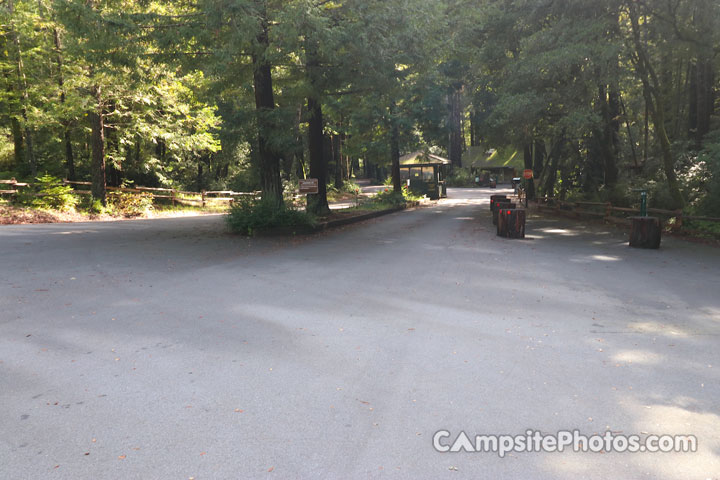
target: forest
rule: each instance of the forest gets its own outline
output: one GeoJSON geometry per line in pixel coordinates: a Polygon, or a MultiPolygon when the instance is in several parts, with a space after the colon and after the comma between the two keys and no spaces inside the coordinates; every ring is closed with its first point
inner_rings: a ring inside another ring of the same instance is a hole
{"type": "Polygon", "coordinates": [[[400,191],[399,158],[404,153],[423,149],[446,156],[452,161],[454,178],[463,178],[461,155],[470,146],[517,151],[536,176],[528,186],[528,195],[600,200],[632,206],[637,199],[636,189],[647,188],[652,206],[720,217],[720,125],[715,109],[720,47],[720,3],[707,0],[129,0],[5,0],[0,3],[0,179],[34,179],[43,175],[92,182],[92,198],[104,204],[108,186],[135,185],[192,189],[262,190],[264,199],[281,206],[300,178],[319,178],[320,193],[309,198],[308,211],[327,210],[326,190],[358,177],[390,178],[395,190],[400,191]]]}

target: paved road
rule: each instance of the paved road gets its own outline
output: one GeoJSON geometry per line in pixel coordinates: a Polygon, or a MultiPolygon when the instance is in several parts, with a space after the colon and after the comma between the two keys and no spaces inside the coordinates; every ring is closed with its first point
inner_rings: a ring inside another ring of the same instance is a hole
{"type": "Polygon", "coordinates": [[[238,479],[242,478],[415,479],[605,479],[614,478],[703,479],[720,477],[720,250],[669,239],[660,251],[629,250],[621,233],[599,227],[580,227],[566,220],[530,219],[528,240],[502,240],[493,235],[487,205],[488,190],[450,190],[451,198],[436,206],[405,212],[309,238],[248,240],[225,234],[220,217],[62,225],[8,226],[0,228],[0,479],[238,479]],[[514,453],[502,459],[491,453],[437,453],[431,445],[434,432],[523,434],[528,428],[548,432],[577,429],[582,433],[695,434],[700,446],[695,454],[514,453]]]}

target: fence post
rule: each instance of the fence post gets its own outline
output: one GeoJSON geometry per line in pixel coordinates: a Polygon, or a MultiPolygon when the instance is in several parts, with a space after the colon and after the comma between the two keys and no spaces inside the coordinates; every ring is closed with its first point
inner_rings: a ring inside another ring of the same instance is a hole
{"type": "Polygon", "coordinates": [[[11,194],[10,197],[10,201],[14,204],[17,200],[17,196],[19,192],[17,185],[17,180],[13,177],[12,176],[10,180],[11,190],[14,190],[15,193],[11,194]]]}
{"type": "Polygon", "coordinates": [[[684,210],[681,209],[677,210],[677,211],[675,227],[675,230],[681,230],[683,226],[683,211],[684,210]]]}
{"type": "Polygon", "coordinates": [[[608,202],[606,203],[605,218],[608,218],[612,216],[613,207],[612,206],[611,202],[608,202]]]}
{"type": "Polygon", "coordinates": [[[206,192],[205,190],[201,190],[201,202],[202,208],[205,208],[206,206],[206,192]]]}
{"type": "Polygon", "coordinates": [[[175,189],[171,189],[171,203],[174,208],[176,203],[175,193],[175,189]]]}

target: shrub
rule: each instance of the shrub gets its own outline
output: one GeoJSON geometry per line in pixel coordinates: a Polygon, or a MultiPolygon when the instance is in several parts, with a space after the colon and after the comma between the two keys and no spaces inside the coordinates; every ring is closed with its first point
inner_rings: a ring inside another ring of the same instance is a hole
{"type": "Polygon", "coordinates": [[[395,206],[405,205],[409,201],[418,201],[422,199],[422,197],[412,194],[408,189],[406,185],[403,185],[401,192],[397,192],[391,188],[386,188],[372,197],[372,202],[379,203],[395,206]]]}
{"type": "Polygon", "coordinates": [[[107,194],[108,205],[113,210],[125,216],[131,217],[143,215],[153,210],[153,194],[144,192],[140,193],[136,193],[116,191],[112,191],[107,194]]]}
{"type": "Polygon", "coordinates": [[[720,216],[720,134],[708,137],[704,148],[699,154],[695,168],[692,169],[689,176],[693,180],[688,187],[691,192],[691,200],[694,200],[694,211],[701,215],[712,216],[720,216]]]}
{"type": "Polygon", "coordinates": [[[99,199],[93,199],[92,197],[88,197],[87,210],[92,213],[100,215],[108,214],[112,213],[112,208],[109,206],[104,206],[99,199]]]}
{"type": "Polygon", "coordinates": [[[353,195],[359,195],[362,190],[360,186],[350,180],[345,180],[340,188],[336,188],[334,184],[327,184],[327,193],[329,201],[337,201],[335,200],[345,199],[348,194],[353,195]]]}
{"type": "Polygon", "coordinates": [[[65,211],[73,211],[79,201],[73,190],[70,186],[63,185],[60,179],[47,174],[36,178],[36,184],[30,189],[22,190],[18,197],[19,203],[29,205],[36,208],[43,209],[65,211]]]}
{"type": "Polygon", "coordinates": [[[354,194],[361,192],[361,187],[357,184],[351,180],[345,180],[342,187],[342,191],[347,193],[354,194]]]}
{"type": "Polygon", "coordinates": [[[233,232],[251,236],[258,231],[276,228],[299,228],[310,227],[314,224],[313,217],[305,212],[284,205],[279,205],[269,199],[261,199],[243,198],[232,206],[226,220],[229,227],[233,232]]]}

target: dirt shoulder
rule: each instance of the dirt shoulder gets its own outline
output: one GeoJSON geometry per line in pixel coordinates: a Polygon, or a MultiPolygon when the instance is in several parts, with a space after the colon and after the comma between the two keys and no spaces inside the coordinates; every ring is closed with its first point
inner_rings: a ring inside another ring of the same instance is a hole
{"type": "Polygon", "coordinates": [[[104,222],[111,221],[118,221],[138,219],[167,218],[209,215],[216,215],[222,212],[194,210],[156,210],[143,215],[130,217],[121,215],[99,214],[95,214],[76,212],[65,212],[4,205],[0,205],[0,225],[33,224],[58,223],[70,223],[100,221],[104,222]]]}

